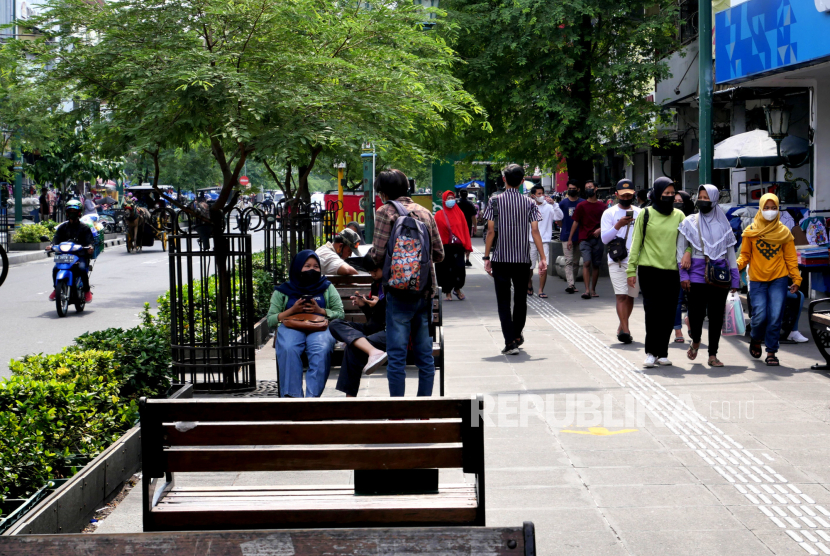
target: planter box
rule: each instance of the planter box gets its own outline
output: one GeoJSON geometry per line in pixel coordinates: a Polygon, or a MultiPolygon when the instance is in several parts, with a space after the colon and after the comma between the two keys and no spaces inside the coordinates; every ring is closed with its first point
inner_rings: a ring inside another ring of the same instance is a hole
{"type": "MultiPolygon", "coordinates": [[[[38,491],[42,500],[37,502],[37,493],[7,518],[6,523],[14,523],[2,535],[78,533],[86,526],[96,510],[102,507],[120,491],[123,485],[141,467],[141,425],[136,425],[69,479],[49,482],[63,483],[48,494],[49,485],[38,491]]],[[[168,393],[167,398],[191,398],[193,393],[192,384],[175,384],[168,393]]]]}
{"type": "Polygon", "coordinates": [[[9,244],[9,251],[42,251],[46,249],[51,244],[50,242],[28,243],[15,243],[13,242],[9,244]]]}

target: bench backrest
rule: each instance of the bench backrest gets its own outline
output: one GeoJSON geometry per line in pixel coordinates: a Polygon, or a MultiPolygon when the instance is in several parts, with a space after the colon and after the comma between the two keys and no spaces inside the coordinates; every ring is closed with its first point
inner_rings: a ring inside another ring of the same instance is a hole
{"type": "Polygon", "coordinates": [[[462,468],[464,472],[483,476],[484,466],[483,441],[483,423],[474,410],[481,400],[459,398],[373,399],[350,400],[232,399],[159,400],[142,398],[140,405],[143,471],[147,477],[161,477],[170,472],[202,472],[462,468]]]}

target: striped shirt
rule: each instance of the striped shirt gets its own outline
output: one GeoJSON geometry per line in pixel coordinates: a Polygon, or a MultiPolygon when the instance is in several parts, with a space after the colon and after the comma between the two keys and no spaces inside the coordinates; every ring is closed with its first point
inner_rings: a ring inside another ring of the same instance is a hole
{"type": "Polygon", "coordinates": [[[496,243],[493,247],[491,255],[491,262],[512,263],[531,263],[530,256],[530,240],[531,222],[542,220],[542,216],[537,206],[536,202],[521,194],[518,189],[509,188],[504,192],[491,199],[483,214],[484,219],[490,221],[494,220],[494,205],[497,205],[498,219],[494,226],[497,231],[496,243]]]}

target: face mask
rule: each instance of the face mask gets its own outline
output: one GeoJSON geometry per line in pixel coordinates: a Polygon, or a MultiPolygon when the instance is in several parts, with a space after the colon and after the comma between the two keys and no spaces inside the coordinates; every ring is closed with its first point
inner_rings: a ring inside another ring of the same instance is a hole
{"type": "Polygon", "coordinates": [[[593,197],[595,194],[595,189],[593,188],[586,188],[586,196],[589,197],[593,197]]]}
{"type": "Polygon", "coordinates": [[[779,212],[778,210],[765,210],[761,212],[763,216],[767,221],[773,221],[778,216],[779,212]]]}
{"type": "Polygon", "coordinates": [[[539,204],[543,204],[545,201],[544,197],[534,197],[538,205],[539,204]]]}
{"type": "Polygon", "coordinates": [[[656,210],[662,214],[667,215],[671,213],[674,208],[674,197],[673,195],[669,197],[661,197],[653,201],[653,205],[656,210]]]}
{"type": "Polygon", "coordinates": [[[578,196],[578,190],[576,189],[569,189],[568,192],[568,196],[573,197],[575,197],[574,198],[578,196]]]}
{"type": "Polygon", "coordinates": [[[446,204],[447,208],[453,208],[456,204],[456,200],[454,199],[450,199],[446,201],[446,204]]]}
{"type": "Polygon", "coordinates": [[[701,213],[706,214],[712,210],[713,206],[711,201],[704,201],[700,200],[695,203],[697,207],[701,213]]]}
{"type": "Polygon", "coordinates": [[[683,211],[684,204],[682,203],[673,202],[673,208],[683,211]]]}
{"type": "Polygon", "coordinates": [[[618,202],[619,206],[623,208],[628,208],[631,206],[633,199],[619,199],[618,202]]]}
{"type": "Polygon", "coordinates": [[[318,270],[309,269],[311,270],[302,271],[299,278],[300,286],[305,287],[311,286],[315,284],[320,280],[321,276],[321,272],[318,270]]]}

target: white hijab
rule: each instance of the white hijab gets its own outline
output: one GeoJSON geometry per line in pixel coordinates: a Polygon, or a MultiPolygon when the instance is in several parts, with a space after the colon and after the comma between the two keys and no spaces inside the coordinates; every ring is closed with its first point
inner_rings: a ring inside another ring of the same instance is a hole
{"type": "Polygon", "coordinates": [[[724,211],[719,205],[719,190],[713,185],[706,184],[699,186],[707,192],[712,203],[712,210],[705,214],[700,212],[689,216],[680,224],[679,231],[696,250],[704,252],[706,256],[713,260],[726,258],[727,249],[732,248],[737,242],[729,222],[724,211]],[[700,230],[703,236],[703,246],[698,229],[698,217],[700,221],[700,230]]]}

